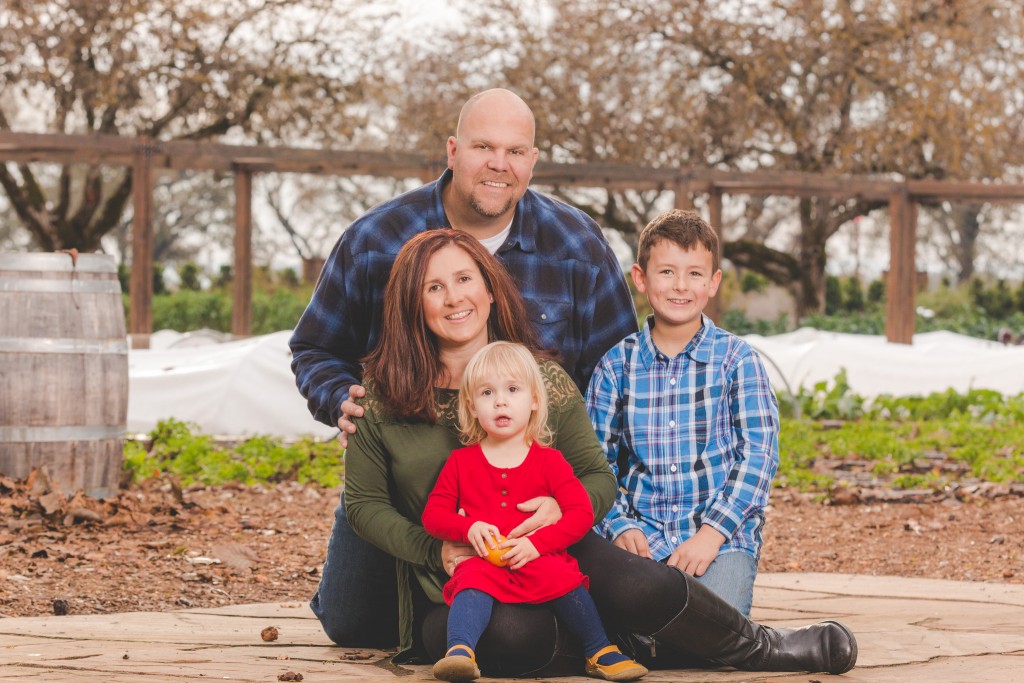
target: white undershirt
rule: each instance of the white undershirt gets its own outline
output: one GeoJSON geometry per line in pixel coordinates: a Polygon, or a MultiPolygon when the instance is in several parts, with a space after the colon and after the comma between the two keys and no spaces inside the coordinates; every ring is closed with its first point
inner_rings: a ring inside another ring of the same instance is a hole
{"type": "Polygon", "coordinates": [[[495,255],[497,251],[502,245],[510,234],[512,223],[514,221],[510,221],[510,223],[500,232],[490,237],[481,239],[479,241],[491,255],[495,255]]]}

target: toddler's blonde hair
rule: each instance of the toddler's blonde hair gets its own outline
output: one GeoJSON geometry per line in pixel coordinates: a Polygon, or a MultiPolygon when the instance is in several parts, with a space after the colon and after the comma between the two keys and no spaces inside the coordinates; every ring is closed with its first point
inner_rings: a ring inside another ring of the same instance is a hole
{"type": "Polygon", "coordinates": [[[520,382],[536,399],[538,406],[531,414],[524,436],[527,442],[535,442],[548,446],[553,438],[547,425],[548,411],[548,399],[544,380],[536,360],[529,350],[524,345],[510,342],[498,341],[489,344],[478,351],[470,360],[465,369],[460,389],[458,408],[461,441],[465,444],[480,443],[486,436],[486,432],[470,411],[474,393],[485,377],[489,375],[509,376],[520,382]]]}

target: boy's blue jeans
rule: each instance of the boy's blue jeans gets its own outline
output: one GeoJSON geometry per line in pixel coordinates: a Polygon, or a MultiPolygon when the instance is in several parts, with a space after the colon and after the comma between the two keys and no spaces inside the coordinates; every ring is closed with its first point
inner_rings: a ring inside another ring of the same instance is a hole
{"type": "Polygon", "coordinates": [[[740,551],[721,553],[712,563],[703,575],[695,578],[748,618],[752,606],[753,586],[757,573],[757,560],[748,553],[740,551]]]}

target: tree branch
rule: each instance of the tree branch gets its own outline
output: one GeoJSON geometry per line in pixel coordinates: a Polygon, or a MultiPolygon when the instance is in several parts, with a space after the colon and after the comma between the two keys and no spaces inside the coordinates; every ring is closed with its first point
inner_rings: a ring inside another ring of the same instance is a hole
{"type": "Polygon", "coordinates": [[[772,249],[761,243],[747,240],[738,240],[723,243],[723,256],[738,267],[750,270],[760,274],[776,284],[783,286],[789,286],[799,281],[801,269],[798,260],[790,254],[772,249]]]}

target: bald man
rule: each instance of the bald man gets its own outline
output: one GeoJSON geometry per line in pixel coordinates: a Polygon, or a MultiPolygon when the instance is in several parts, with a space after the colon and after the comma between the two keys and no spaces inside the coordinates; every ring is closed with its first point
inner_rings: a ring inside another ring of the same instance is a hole
{"type": "MultiPolygon", "coordinates": [[[[447,138],[447,169],[439,179],[371,209],[345,230],[327,261],[313,295],[290,340],[297,385],[316,420],[340,427],[343,444],[357,427],[349,418],[362,415],[356,400],[362,396],[360,361],[375,347],[379,338],[384,289],[396,254],[410,237],[425,230],[451,227],[471,234],[502,262],[520,287],[542,345],[559,354],[560,362],[583,392],[601,355],[623,338],[637,331],[636,316],[622,270],[597,224],[583,211],[528,189],[539,152],[534,143],[535,119],[527,103],[509,90],[491,89],[471,97],[462,108],[455,136],[447,138]]],[[[330,639],[343,646],[389,647],[398,643],[394,559],[356,536],[347,523],[343,499],[337,510],[321,584],[311,604],[330,639]]],[[[541,509],[535,524],[545,523],[541,509]]]]}

